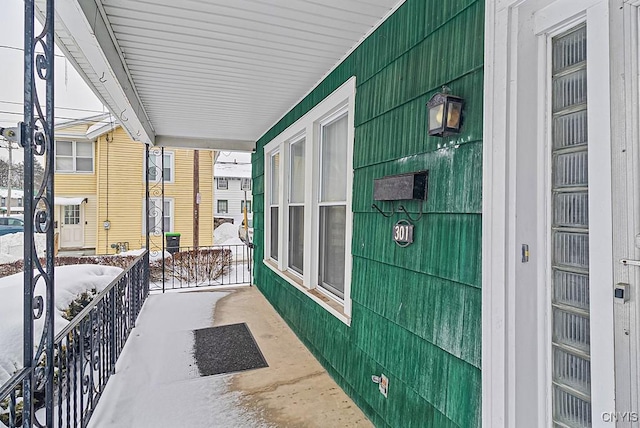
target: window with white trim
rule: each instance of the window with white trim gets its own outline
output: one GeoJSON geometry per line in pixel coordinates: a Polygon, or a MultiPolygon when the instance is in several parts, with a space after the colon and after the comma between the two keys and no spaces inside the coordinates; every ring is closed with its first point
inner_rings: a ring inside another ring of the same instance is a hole
{"type": "Polygon", "coordinates": [[[318,298],[316,293],[306,293],[309,297],[348,324],[351,311],[350,289],[351,275],[351,247],[353,214],[351,208],[353,173],[353,154],[355,78],[352,78],[265,146],[265,239],[265,264],[302,291],[316,289],[327,296],[330,300],[318,298]]]}
{"type": "Polygon", "coordinates": [[[320,129],[320,154],[319,158],[320,170],[320,195],[318,207],[319,229],[319,285],[340,298],[344,297],[345,240],[346,228],[346,185],[347,165],[346,161],[347,149],[347,112],[341,112],[339,116],[322,123],[320,129]]]}
{"type": "Polygon", "coordinates": [[[303,274],[304,250],[304,208],[305,196],[304,192],[305,182],[305,137],[290,143],[289,192],[288,208],[289,214],[288,243],[288,267],[298,274],[303,274]]]}
{"type": "Polygon", "coordinates": [[[173,232],[173,199],[167,198],[164,199],[164,209],[162,209],[162,198],[149,198],[150,209],[144,211],[147,212],[150,230],[150,234],[155,235],[160,235],[163,231],[162,229],[164,221],[164,233],[173,232]]]}
{"type": "Polygon", "coordinates": [[[94,166],[94,153],[93,142],[89,141],[56,141],[55,154],[55,166],[56,172],[63,173],[92,173],[94,166]]]}
{"type": "Polygon", "coordinates": [[[228,179],[225,177],[221,177],[217,178],[217,189],[223,190],[227,190],[228,188],[228,179]]]}
{"type": "Polygon", "coordinates": [[[279,170],[280,164],[280,152],[275,152],[270,157],[270,181],[271,185],[270,189],[269,206],[270,206],[269,213],[269,223],[270,227],[268,232],[270,245],[269,246],[269,254],[272,259],[277,260],[279,259],[279,250],[278,246],[279,240],[279,202],[280,187],[279,180],[280,174],[279,170]]]}
{"type": "Polygon", "coordinates": [[[246,191],[251,191],[251,179],[249,178],[241,178],[241,190],[246,191]]]}
{"type": "Polygon", "coordinates": [[[228,200],[218,200],[217,203],[217,209],[218,213],[224,213],[224,214],[228,213],[228,200]]]}
{"type": "Polygon", "coordinates": [[[164,183],[170,183],[174,181],[173,173],[174,169],[174,153],[166,151],[164,153],[164,165],[162,162],[162,153],[156,150],[149,152],[149,165],[147,169],[149,176],[149,182],[159,182],[164,178],[164,183]]]}

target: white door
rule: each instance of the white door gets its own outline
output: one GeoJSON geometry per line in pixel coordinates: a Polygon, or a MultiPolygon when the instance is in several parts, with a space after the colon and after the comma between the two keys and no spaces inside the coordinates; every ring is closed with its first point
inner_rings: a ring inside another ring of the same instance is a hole
{"type": "Polygon", "coordinates": [[[62,208],[62,218],[60,232],[60,248],[82,248],[84,245],[84,225],[82,209],[82,205],[64,205],[62,208]]]}

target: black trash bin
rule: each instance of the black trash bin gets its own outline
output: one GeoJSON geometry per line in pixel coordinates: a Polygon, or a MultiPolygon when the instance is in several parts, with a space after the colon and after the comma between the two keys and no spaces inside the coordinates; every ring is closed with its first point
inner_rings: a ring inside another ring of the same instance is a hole
{"type": "Polygon", "coordinates": [[[166,249],[169,253],[173,254],[179,251],[180,245],[180,233],[167,233],[165,234],[166,238],[166,249]]]}

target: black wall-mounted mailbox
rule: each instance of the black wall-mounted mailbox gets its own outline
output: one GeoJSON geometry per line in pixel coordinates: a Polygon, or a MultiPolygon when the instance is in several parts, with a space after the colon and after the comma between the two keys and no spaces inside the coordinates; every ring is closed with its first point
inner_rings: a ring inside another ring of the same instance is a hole
{"type": "Polygon", "coordinates": [[[383,177],[374,180],[374,200],[381,201],[412,200],[427,200],[428,178],[428,171],[420,171],[411,173],[383,177]]]}

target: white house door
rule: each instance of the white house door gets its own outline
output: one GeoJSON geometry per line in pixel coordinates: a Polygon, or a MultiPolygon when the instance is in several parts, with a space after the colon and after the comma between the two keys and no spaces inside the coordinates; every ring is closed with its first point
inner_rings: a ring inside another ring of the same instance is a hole
{"type": "Polygon", "coordinates": [[[84,245],[84,225],[82,209],[82,205],[64,205],[62,208],[62,219],[60,231],[60,248],[82,248],[84,245]]]}

